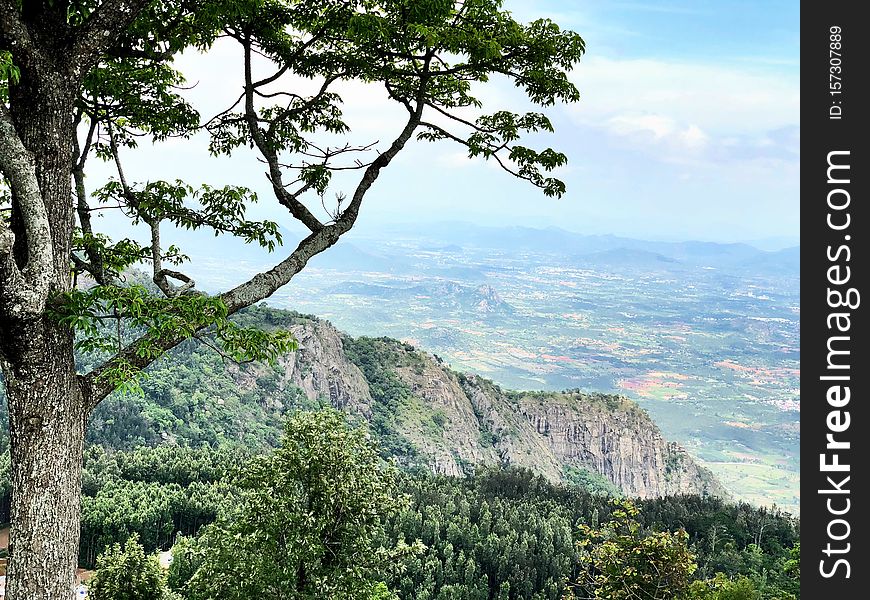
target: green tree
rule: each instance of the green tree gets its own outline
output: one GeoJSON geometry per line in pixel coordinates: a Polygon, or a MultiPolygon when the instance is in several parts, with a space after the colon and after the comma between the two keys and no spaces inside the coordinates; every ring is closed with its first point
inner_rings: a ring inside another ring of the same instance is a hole
{"type": "Polygon", "coordinates": [[[790,594],[795,597],[799,597],[800,591],[800,542],[798,541],[794,545],[781,560],[781,565],[778,571],[780,586],[785,594],[790,594]]]}
{"type": "Polygon", "coordinates": [[[167,584],[170,589],[177,592],[182,592],[187,584],[195,573],[201,562],[198,557],[196,541],[180,534],[172,548],[172,559],[167,574],[167,584]]]}
{"type": "Polygon", "coordinates": [[[489,159],[552,196],[562,195],[565,186],[549,172],[565,163],[567,157],[551,149],[535,150],[519,143],[525,133],[553,129],[547,117],[540,113],[518,114],[503,110],[480,115],[479,85],[498,75],[513,81],[538,106],[579,99],[567,75],[585,51],[583,39],[545,19],[520,24],[495,0],[323,0],[0,0],[0,360],[9,408],[13,489],[11,545],[17,549],[9,563],[7,595],[14,600],[65,600],[73,584],[79,523],[80,460],[87,417],[96,405],[170,348],[193,336],[211,335],[210,343],[236,359],[269,358],[294,346],[288,335],[241,328],[227,317],[271,295],[354,226],[365,198],[381,174],[412,139],[458,143],[472,156],[489,159]],[[273,201],[309,230],[267,271],[213,298],[197,293],[194,281],[177,266],[186,259],[180,249],[160,243],[166,228],[204,229],[277,250],[283,241],[276,222],[250,220],[245,211],[257,195],[240,185],[217,187],[177,181],[142,181],[148,176],[123,170],[123,156],[142,139],[160,141],[207,130],[212,155],[252,151],[266,164],[273,201]],[[176,92],[186,77],[174,68],[172,59],[185,49],[207,50],[219,38],[235,44],[241,58],[239,101],[207,122],[176,92]],[[341,137],[352,127],[342,116],[338,86],[346,80],[379,85],[405,118],[397,134],[382,144],[322,143],[323,133],[341,137]],[[111,240],[94,228],[93,209],[114,206],[150,232],[146,240],[111,240]],[[114,162],[118,176],[95,193],[87,191],[86,165],[93,155],[114,162]],[[151,265],[151,287],[120,285],[119,274],[140,261],[151,265]],[[87,374],[75,372],[74,346],[104,356],[87,374]],[[275,70],[261,79],[254,77],[254,56],[275,70]],[[338,170],[357,179],[332,182],[331,175],[338,170]],[[75,285],[84,276],[94,285],[86,290],[75,285]],[[299,81],[315,82],[313,94],[299,86],[299,81]]]}
{"type": "Polygon", "coordinates": [[[392,592],[388,588],[383,582],[379,582],[371,590],[370,595],[364,600],[398,600],[397,596],[392,592]]]}
{"type": "Polygon", "coordinates": [[[581,574],[575,586],[581,597],[611,600],[682,600],[688,597],[691,577],[697,567],[694,556],[687,547],[688,536],[685,531],[671,532],[644,532],[638,520],[639,510],[629,501],[617,500],[610,520],[599,529],[581,524],[578,543],[580,554],[579,566],[581,574]]]}
{"type": "Polygon", "coordinates": [[[127,540],[123,547],[119,544],[112,545],[98,558],[96,572],[88,587],[89,598],[96,600],[167,600],[171,597],[165,587],[164,575],[155,555],[146,555],[137,537],[133,536],[127,540]]]}
{"type": "Polygon", "coordinates": [[[394,467],[383,464],[364,429],[350,427],[342,414],[332,409],[309,413],[298,413],[288,420],[282,446],[271,455],[253,461],[240,481],[243,492],[237,508],[205,530],[199,541],[200,563],[186,589],[193,600],[307,598],[363,599],[384,597],[382,579],[416,548],[402,542],[387,545],[383,520],[406,505],[406,498],[399,494],[394,467]]]}
{"type": "Polygon", "coordinates": [[[732,579],[718,572],[712,579],[701,581],[696,581],[692,583],[689,597],[693,600],[760,600],[762,596],[751,579],[742,575],[732,579]]]}

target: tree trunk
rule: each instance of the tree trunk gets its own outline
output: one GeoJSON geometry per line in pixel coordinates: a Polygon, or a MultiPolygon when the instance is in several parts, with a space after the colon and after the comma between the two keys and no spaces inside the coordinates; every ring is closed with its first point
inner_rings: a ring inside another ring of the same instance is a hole
{"type": "Polygon", "coordinates": [[[10,419],[10,446],[12,470],[11,524],[7,586],[7,600],[68,600],[72,598],[77,564],[80,521],[81,467],[86,414],[72,359],[72,338],[70,332],[44,320],[18,326],[18,331],[3,331],[19,343],[4,343],[5,362],[4,373],[10,419]]]}
{"type": "MultiPolygon", "coordinates": [[[[31,306],[16,314],[0,315],[0,355],[5,381],[9,415],[12,492],[10,541],[6,599],[10,600],[68,600],[73,597],[80,528],[81,473],[86,411],[74,363],[72,330],[53,321],[43,306],[31,306]]],[[[53,257],[50,290],[54,294],[70,289],[69,257],[73,219],[71,180],[74,85],[61,69],[46,69],[40,76],[22,69],[20,84],[10,88],[10,113],[20,140],[33,157],[40,194],[49,220],[53,257]]],[[[13,192],[12,228],[16,235],[15,258],[22,268],[29,260],[20,199],[13,192]]]]}

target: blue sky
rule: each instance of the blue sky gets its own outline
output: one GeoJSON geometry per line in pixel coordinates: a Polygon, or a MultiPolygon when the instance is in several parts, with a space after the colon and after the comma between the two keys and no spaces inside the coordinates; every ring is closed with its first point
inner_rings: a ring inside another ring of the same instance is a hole
{"type": "MultiPolygon", "coordinates": [[[[559,173],[569,187],[562,200],[551,199],[488,164],[466,159],[461,148],[448,143],[411,145],[381,177],[368,196],[357,228],[372,231],[381,223],[439,220],[471,221],[492,225],[556,226],[583,233],[612,233],[650,239],[695,239],[730,241],[782,238],[796,242],[799,230],[799,4],[795,2],[647,2],[540,0],[515,0],[505,3],[522,21],[544,16],[580,33],[587,40],[587,55],[571,75],[583,95],[579,103],[549,110],[558,132],[534,140],[536,144],[555,147],[569,155],[569,166],[559,173]]],[[[174,141],[160,148],[146,148],[127,159],[132,180],[180,177],[191,182],[245,184],[270,197],[261,166],[251,154],[216,161],[203,153],[204,139],[174,141]]],[[[206,56],[184,55],[178,65],[196,85],[188,94],[204,115],[220,111],[238,95],[238,85],[226,76],[240,66],[237,48],[219,45],[206,56]]],[[[404,112],[388,104],[382,91],[352,85],[344,88],[344,109],[359,141],[388,140],[404,112]]],[[[509,83],[495,80],[481,92],[489,108],[533,109],[509,83]]],[[[284,219],[280,209],[266,202],[254,214],[284,219]]],[[[106,175],[105,167],[96,168],[94,180],[106,175]]]]}
{"type": "MultiPolygon", "coordinates": [[[[729,241],[773,237],[797,238],[799,227],[798,149],[799,143],[799,6],[797,2],[650,2],[523,0],[508,4],[523,20],[544,15],[582,34],[588,43],[587,55],[573,75],[583,97],[578,104],[554,111],[558,131],[548,142],[569,154],[570,164],[564,175],[570,191],[561,201],[543,200],[514,182],[486,176],[475,182],[471,170],[458,169],[449,193],[455,198],[449,209],[510,222],[553,225],[583,232],[624,234],[641,237],[698,238],[729,241]],[[462,196],[465,189],[492,196],[483,202],[462,196]]],[[[435,207],[446,203],[436,198],[435,176],[426,199],[435,207]]]]}

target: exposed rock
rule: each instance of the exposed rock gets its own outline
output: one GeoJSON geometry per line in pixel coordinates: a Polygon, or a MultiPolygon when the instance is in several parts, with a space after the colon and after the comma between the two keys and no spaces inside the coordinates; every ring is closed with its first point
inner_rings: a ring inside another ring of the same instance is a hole
{"type": "MultiPolygon", "coordinates": [[[[697,464],[680,446],[666,441],[647,413],[625,397],[577,393],[521,393],[505,391],[483,378],[453,373],[432,356],[395,341],[382,340],[377,347],[381,355],[388,355],[398,380],[408,391],[394,417],[396,431],[416,448],[423,463],[434,472],[458,476],[476,465],[509,464],[527,467],[553,480],[562,480],[568,467],[582,468],[601,475],[630,495],[644,498],[683,493],[727,495],[711,473],[697,464]]],[[[342,335],[325,321],[315,321],[292,327],[300,343],[300,351],[283,359],[285,383],[300,387],[309,398],[328,399],[333,406],[370,419],[374,400],[364,373],[348,359],[342,345],[342,335]]]]}
{"type": "Polygon", "coordinates": [[[328,400],[332,406],[350,412],[357,413],[370,420],[372,399],[368,383],[359,368],[347,359],[343,349],[342,336],[331,324],[325,321],[316,321],[301,325],[290,327],[299,344],[298,350],[283,357],[279,361],[285,371],[285,380],[302,389],[310,399],[324,398],[328,400]]]}
{"type": "Polygon", "coordinates": [[[508,306],[494,288],[489,285],[481,285],[476,290],[476,295],[478,299],[475,309],[479,312],[486,313],[494,313],[508,306]]]}
{"type": "MultiPolygon", "coordinates": [[[[372,400],[368,383],[359,368],[348,360],[344,352],[341,333],[328,322],[319,320],[307,320],[303,323],[288,327],[298,342],[298,350],[281,356],[278,360],[282,386],[293,386],[302,390],[309,399],[327,402],[334,407],[370,419],[372,400]]],[[[241,367],[231,364],[229,368],[240,387],[249,389],[257,385],[257,378],[267,372],[269,367],[262,364],[254,364],[241,367]]]]}

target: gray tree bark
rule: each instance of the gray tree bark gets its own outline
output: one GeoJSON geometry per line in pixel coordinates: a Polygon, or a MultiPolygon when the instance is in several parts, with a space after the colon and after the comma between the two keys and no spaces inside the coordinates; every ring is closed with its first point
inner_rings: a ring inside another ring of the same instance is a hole
{"type": "Polygon", "coordinates": [[[0,170],[12,190],[12,213],[8,225],[0,220],[0,361],[8,402],[12,475],[11,524],[6,594],[7,600],[68,600],[73,597],[80,528],[81,466],[87,408],[81,381],[75,370],[73,332],[52,319],[47,309],[53,295],[70,287],[70,252],[73,224],[71,173],[74,138],[74,104],[83,77],[98,61],[100,56],[150,0],[103,0],[77,28],[70,24],[66,2],[0,0],[0,48],[11,52],[14,63],[20,70],[20,80],[9,88],[8,105],[0,101],[0,170]]]}
{"type": "MultiPolygon", "coordinates": [[[[73,333],[47,316],[44,309],[50,293],[65,291],[70,286],[69,257],[73,220],[70,169],[74,130],[72,107],[76,90],[62,69],[23,69],[20,83],[11,89],[8,117],[23,148],[18,153],[21,170],[35,175],[37,190],[13,184],[12,252],[6,256],[7,268],[23,275],[16,285],[6,280],[1,296],[6,296],[0,319],[0,354],[8,401],[12,474],[10,553],[7,581],[7,597],[11,600],[53,600],[72,597],[78,556],[82,450],[86,417],[85,406],[73,360],[73,333]],[[35,206],[39,228],[33,225],[35,206]]],[[[39,60],[49,62],[55,57],[42,55],[39,60]]]]}
{"type": "Polygon", "coordinates": [[[86,415],[72,359],[72,341],[69,333],[44,320],[38,320],[10,325],[3,323],[3,367],[10,421],[10,446],[12,469],[11,527],[7,581],[7,598],[11,600],[58,600],[73,598],[74,576],[78,561],[78,540],[80,525],[81,464],[86,415]]]}

